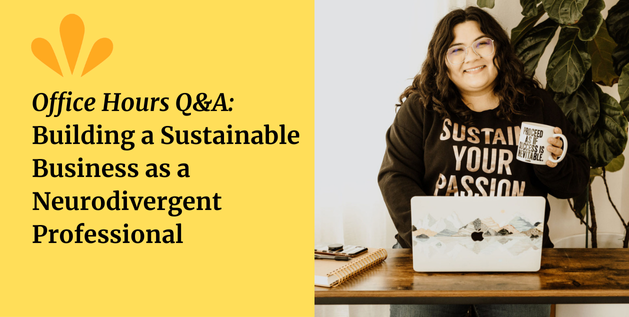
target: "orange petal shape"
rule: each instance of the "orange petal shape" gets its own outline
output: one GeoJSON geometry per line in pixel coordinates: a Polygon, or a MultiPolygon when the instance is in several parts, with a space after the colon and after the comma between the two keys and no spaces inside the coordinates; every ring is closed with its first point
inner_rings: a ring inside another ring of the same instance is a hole
{"type": "Polygon", "coordinates": [[[54,71],[60,75],[63,76],[62,72],[53,49],[50,43],[46,40],[42,38],[36,38],[32,43],[31,48],[34,55],[42,62],[54,71]]]}
{"type": "Polygon", "coordinates": [[[66,57],[72,74],[75,68],[81,47],[84,35],[84,24],[80,17],[74,14],[69,14],[61,21],[60,30],[60,34],[66,57]]]}
{"type": "Polygon", "coordinates": [[[82,76],[84,75],[100,64],[102,62],[109,57],[113,50],[113,43],[110,39],[106,38],[102,38],[95,42],[91,50],[85,65],[82,76]]]}

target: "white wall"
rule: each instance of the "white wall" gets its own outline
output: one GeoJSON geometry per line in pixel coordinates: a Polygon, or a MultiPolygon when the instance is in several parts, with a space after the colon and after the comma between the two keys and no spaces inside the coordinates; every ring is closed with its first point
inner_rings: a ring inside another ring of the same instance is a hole
{"type": "MultiPolygon", "coordinates": [[[[316,1],[315,6],[315,241],[334,241],[384,247],[390,247],[394,242],[395,231],[388,215],[377,184],[376,179],[385,148],[384,136],[395,115],[395,105],[400,94],[419,70],[434,28],[435,12],[447,2],[427,1],[316,1]]],[[[443,13],[448,11],[445,6],[443,13]]]]}
{"type": "MultiPolygon", "coordinates": [[[[362,0],[340,1],[319,1],[315,1],[315,243],[332,242],[390,248],[394,243],[395,230],[383,201],[376,179],[385,149],[385,133],[395,115],[394,106],[404,88],[409,85],[419,70],[437,20],[449,11],[450,1],[368,1],[362,0]]],[[[316,306],[315,316],[388,316],[388,305],[338,306],[316,306]]]]}

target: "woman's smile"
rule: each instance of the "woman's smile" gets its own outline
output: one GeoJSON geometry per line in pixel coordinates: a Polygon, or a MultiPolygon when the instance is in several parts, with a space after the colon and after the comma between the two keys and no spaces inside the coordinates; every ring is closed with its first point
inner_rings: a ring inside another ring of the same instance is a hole
{"type": "Polygon", "coordinates": [[[482,65],[477,67],[464,70],[465,73],[470,73],[474,74],[479,72],[483,70],[487,66],[482,65]]]}

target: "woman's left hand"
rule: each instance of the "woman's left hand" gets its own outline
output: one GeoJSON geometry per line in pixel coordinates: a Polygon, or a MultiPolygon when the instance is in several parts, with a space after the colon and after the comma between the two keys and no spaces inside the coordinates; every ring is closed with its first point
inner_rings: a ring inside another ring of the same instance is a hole
{"type": "MultiPolygon", "coordinates": [[[[562,140],[559,138],[552,138],[552,137],[548,139],[549,144],[550,144],[547,148],[547,149],[551,154],[552,159],[556,160],[560,157],[563,152],[562,148],[563,144],[562,140]]],[[[546,165],[552,168],[557,167],[558,163],[551,162],[550,160],[546,160],[546,165]]],[[[556,134],[562,134],[562,130],[558,127],[555,127],[553,132],[556,134]]]]}

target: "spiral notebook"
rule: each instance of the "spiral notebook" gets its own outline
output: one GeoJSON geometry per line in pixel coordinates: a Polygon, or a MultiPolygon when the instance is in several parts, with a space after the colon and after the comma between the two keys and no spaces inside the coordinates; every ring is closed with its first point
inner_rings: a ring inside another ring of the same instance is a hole
{"type": "Polygon", "coordinates": [[[319,259],[315,260],[315,286],[332,287],[336,286],[348,279],[384,261],[387,257],[387,253],[385,249],[380,248],[378,249],[369,249],[367,253],[348,261],[323,260],[319,259]]]}

